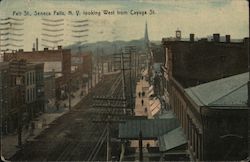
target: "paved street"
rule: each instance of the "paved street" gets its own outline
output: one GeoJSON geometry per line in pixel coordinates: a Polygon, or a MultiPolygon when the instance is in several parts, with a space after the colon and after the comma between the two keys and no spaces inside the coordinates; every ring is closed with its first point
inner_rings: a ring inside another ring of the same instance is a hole
{"type": "MultiPolygon", "coordinates": [[[[91,122],[94,117],[91,108],[92,100],[92,96],[96,93],[100,94],[106,91],[110,88],[117,75],[108,75],[101,84],[99,84],[85,97],[71,111],[61,116],[54,121],[48,125],[47,129],[45,130],[38,136],[32,140],[28,141],[24,146],[23,150],[18,151],[17,154],[12,157],[11,160],[29,160],[36,161],[49,160],[53,161],[68,160],[88,160],[89,155],[92,153],[92,150],[100,137],[104,131],[104,124],[98,124],[91,122]]],[[[100,150],[100,154],[96,158],[102,160],[105,156],[105,154],[102,155],[100,150]]]]}

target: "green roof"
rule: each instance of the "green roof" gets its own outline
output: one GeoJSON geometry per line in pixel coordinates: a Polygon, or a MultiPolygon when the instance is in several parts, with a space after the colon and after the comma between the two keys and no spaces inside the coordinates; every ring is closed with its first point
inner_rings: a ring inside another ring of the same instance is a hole
{"type": "Polygon", "coordinates": [[[185,89],[185,91],[192,99],[198,106],[247,106],[248,94],[248,89],[247,84],[249,80],[249,73],[245,73],[237,75],[236,75],[229,77],[210,82],[193,87],[192,87],[185,89]]]}
{"type": "Polygon", "coordinates": [[[126,139],[138,139],[139,137],[139,133],[141,130],[142,134],[142,138],[145,139],[157,139],[157,137],[161,136],[178,127],[179,127],[179,123],[177,119],[175,118],[171,118],[173,119],[151,119],[133,120],[129,120],[123,123],[120,123],[119,126],[119,138],[126,139]]]}

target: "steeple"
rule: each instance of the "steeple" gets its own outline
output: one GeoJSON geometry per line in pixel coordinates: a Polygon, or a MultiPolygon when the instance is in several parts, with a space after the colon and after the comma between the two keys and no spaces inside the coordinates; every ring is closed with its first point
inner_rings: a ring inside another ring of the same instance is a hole
{"type": "Polygon", "coordinates": [[[145,45],[148,49],[150,47],[150,43],[149,39],[148,34],[147,21],[145,24],[145,32],[144,37],[145,45]]]}

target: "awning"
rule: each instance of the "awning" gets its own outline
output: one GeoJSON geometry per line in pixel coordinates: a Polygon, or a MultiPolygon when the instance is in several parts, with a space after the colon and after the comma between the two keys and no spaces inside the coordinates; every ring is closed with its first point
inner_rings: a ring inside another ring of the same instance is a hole
{"type": "Polygon", "coordinates": [[[159,115],[158,118],[162,119],[166,119],[175,118],[176,117],[172,111],[170,110],[164,113],[159,115]]]}
{"type": "Polygon", "coordinates": [[[159,147],[160,145],[159,150],[162,152],[167,151],[174,148],[182,145],[187,143],[186,137],[185,136],[183,132],[181,127],[179,127],[167,133],[162,136],[160,136],[158,140],[159,140],[159,147]]]}
{"type": "Polygon", "coordinates": [[[147,91],[148,97],[149,97],[154,94],[153,86],[152,84],[149,88],[148,93],[147,91]]]}
{"type": "Polygon", "coordinates": [[[159,99],[155,98],[152,100],[150,100],[150,111],[152,115],[153,116],[159,112],[161,108],[161,104],[159,99]]]}
{"type": "Polygon", "coordinates": [[[132,140],[134,139],[138,140],[140,130],[142,133],[142,138],[145,139],[156,139],[160,136],[161,136],[178,127],[179,127],[179,123],[177,119],[175,118],[171,119],[151,119],[131,120],[127,120],[126,122],[122,123],[119,124],[119,138],[122,139],[128,139],[132,140]]]}
{"type": "Polygon", "coordinates": [[[142,73],[143,77],[144,76],[148,75],[148,70],[145,69],[142,73]]]}

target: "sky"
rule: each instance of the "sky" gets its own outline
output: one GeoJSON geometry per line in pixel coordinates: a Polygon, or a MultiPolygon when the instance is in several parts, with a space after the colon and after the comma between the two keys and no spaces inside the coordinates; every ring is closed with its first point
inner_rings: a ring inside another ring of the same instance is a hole
{"type": "MultiPolygon", "coordinates": [[[[205,37],[214,33],[219,33],[222,35],[230,34],[232,39],[237,38],[249,37],[249,15],[248,2],[245,0],[21,0],[2,0],[0,3],[0,18],[12,17],[18,19],[24,19],[24,24],[20,26],[15,26],[12,28],[21,28],[25,30],[18,32],[25,34],[20,37],[24,40],[18,43],[24,45],[24,50],[31,50],[36,38],[39,38],[40,46],[38,47],[42,49],[41,44],[54,45],[56,44],[44,41],[41,39],[60,40],[64,40],[60,43],[64,46],[68,45],[80,40],[89,42],[139,39],[144,37],[145,27],[146,21],[148,25],[149,40],[160,40],[164,37],[171,37],[175,36],[175,30],[180,29],[182,33],[182,37],[189,37],[189,33],[194,33],[196,37],[205,37]],[[42,23],[53,24],[58,24],[55,20],[62,20],[63,25],[51,28],[56,29],[63,29],[63,31],[57,32],[48,32],[41,29],[52,27],[42,25],[42,23]],[[72,21],[80,21],[83,20],[88,20],[87,27],[74,28],[75,23],[72,21]],[[34,11],[41,12],[51,12],[51,16],[36,16],[34,11]],[[92,11],[101,13],[101,15],[82,15],[83,11],[92,11]],[[147,12],[147,15],[132,15],[130,10],[134,11],[147,12]],[[107,15],[103,14],[103,10],[115,11],[114,15],[107,15]],[[52,35],[63,34],[63,36],[52,38],[41,35],[48,34],[52,35]],[[54,15],[54,10],[65,12],[65,15],[54,15]],[[71,30],[82,30],[87,29],[89,31],[82,33],[75,33],[71,30]],[[117,15],[117,10],[129,13],[125,15],[117,15]],[[74,34],[79,35],[87,35],[89,36],[80,38],[73,37],[74,34]],[[24,11],[28,11],[31,16],[24,16],[24,11]],[[77,9],[81,12],[81,16],[76,16],[77,9]],[[49,22],[41,19],[54,20],[54,22],[49,22]],[[72,10],[73,16],[67,13],[72,10]],[[21,16],[14,14],[21,12],[21,16]],[[150,15],[150,10],[155,12],[150,15]]],[[[0,29],[7,26],[0,25],[0,29]]],[[[5,30],[0,30],[3,34],[5,30]]],[[[7,21],[0,21],[2,23],[7,21]]],[[[3,35],[1,39],[5,38],[3,35]]]]}

